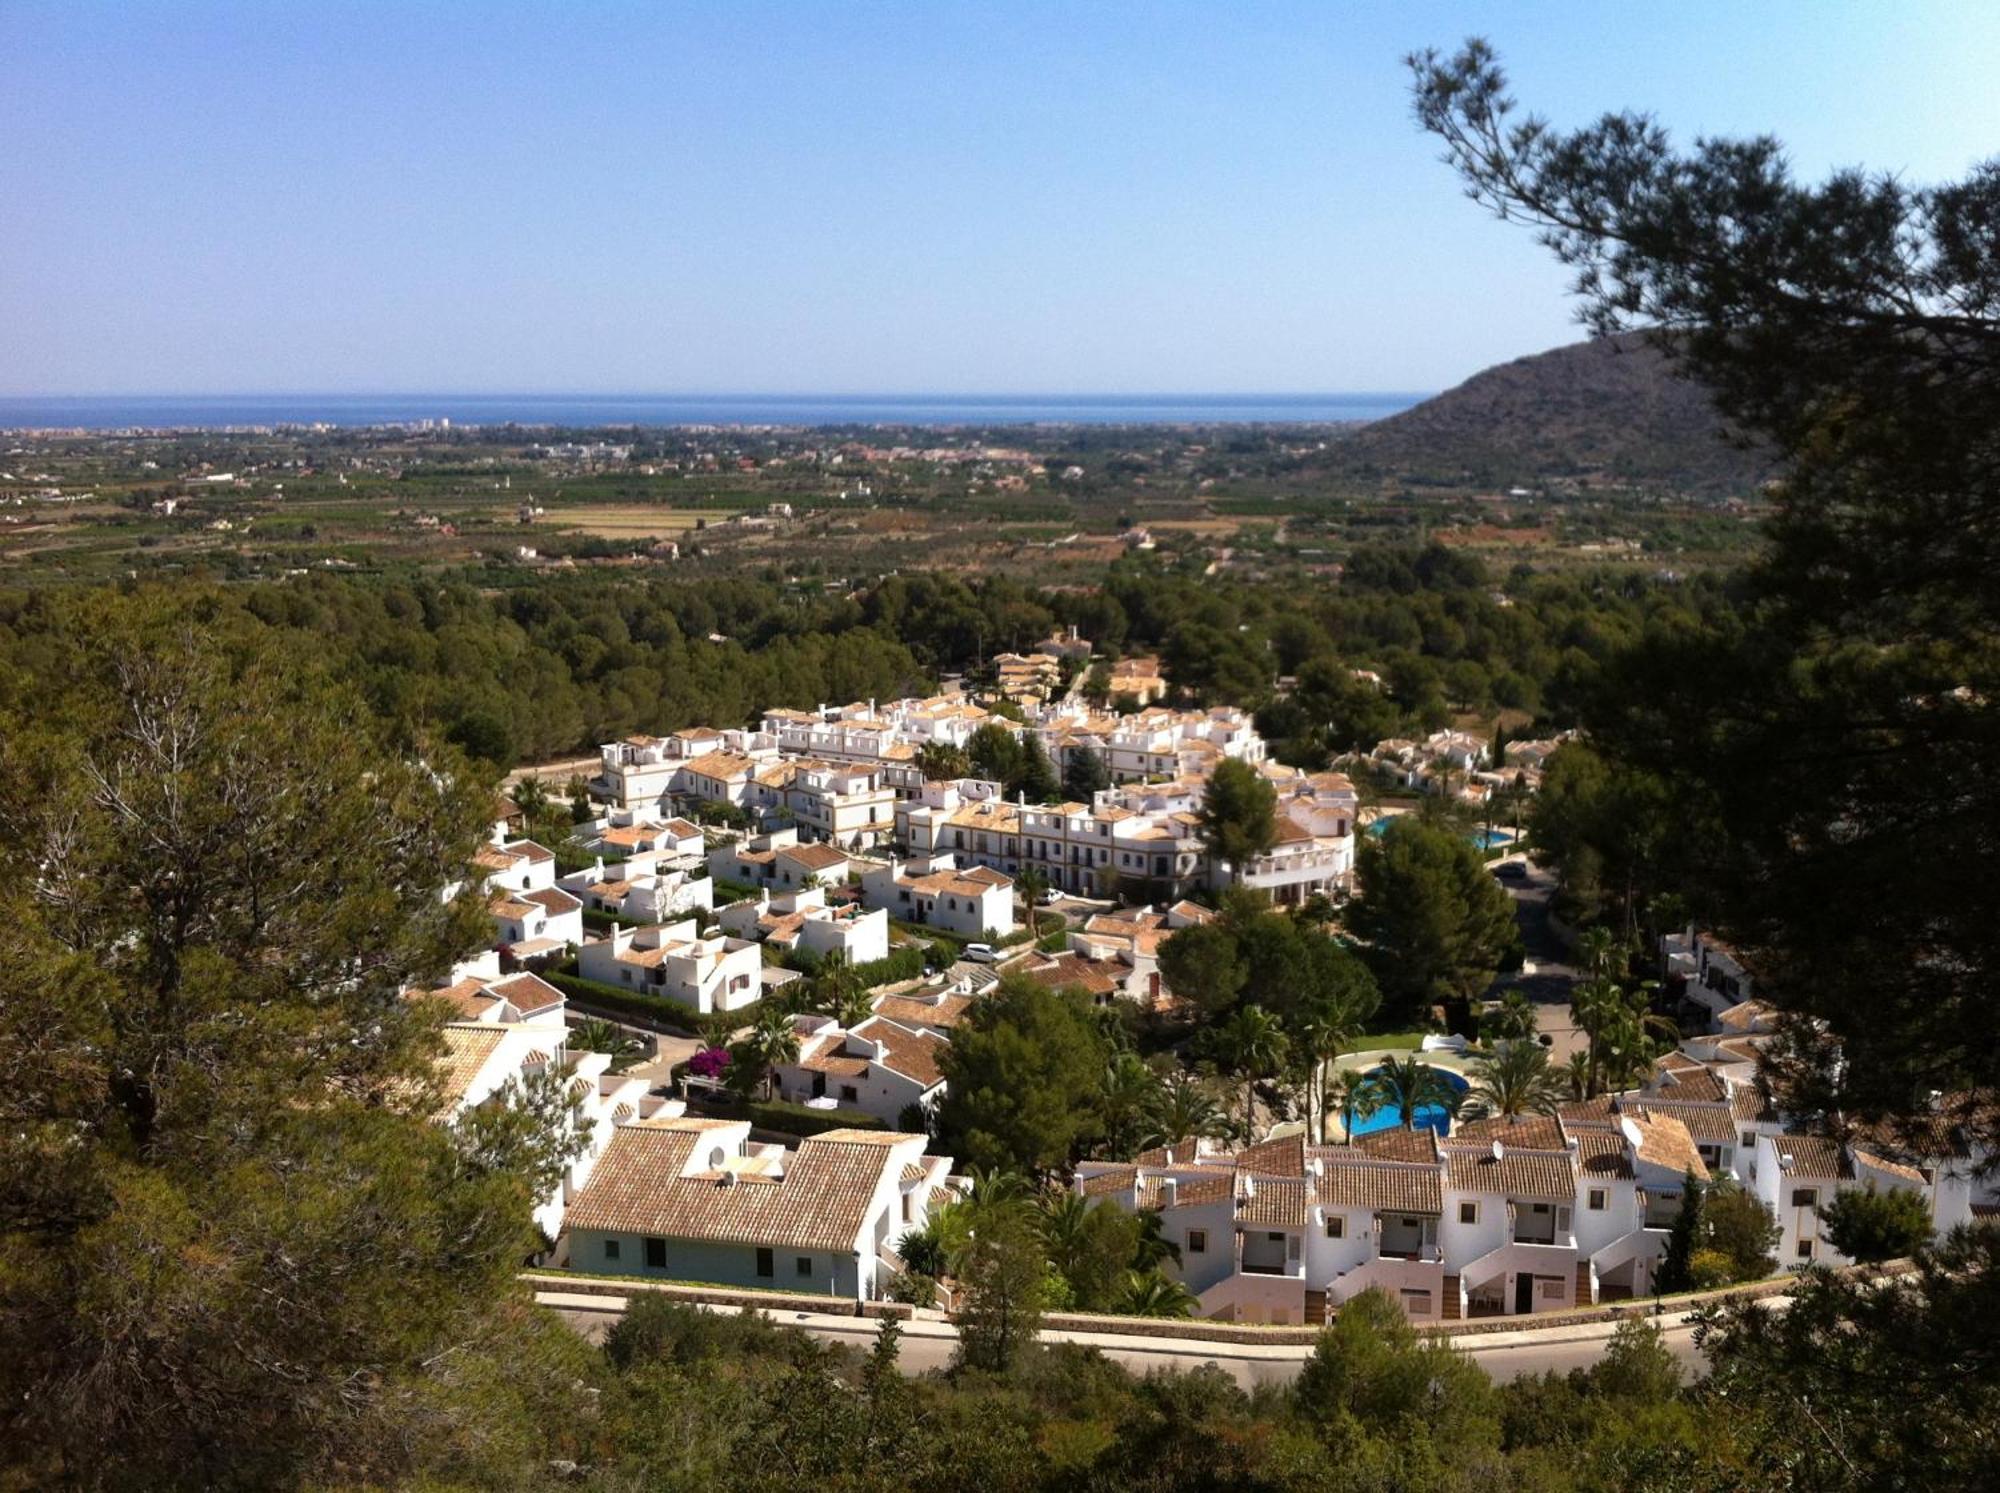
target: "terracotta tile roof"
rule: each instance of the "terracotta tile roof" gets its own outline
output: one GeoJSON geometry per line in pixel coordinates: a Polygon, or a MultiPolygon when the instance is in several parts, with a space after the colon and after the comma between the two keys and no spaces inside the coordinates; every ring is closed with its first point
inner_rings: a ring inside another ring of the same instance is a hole
{"type": "Polygon", "coordinates": [[[577,910],[582,906],[581,901],[569,892],[552,887],[519,894],[523,899],[540,906],[549,912],[558,915],[577,910]]]}
{"type": "Polygon", "coordinates": [[[1191,1140],[1174,1145],[1153,1148],[1140,1152],[1134,1159],[1136,1163],[1143,1166],[1160,1167],[1193,1164],[1198,1154],[1197,1144],[1191,1140]]]}
{"type": "Polygon", "coordinates": [[[453,1022],[443,1029],[445,1050],[437,1068],[438,1086],[447,1108],[463,1100],[472,1083],[506,1038],[506,1028],[490,1024],[453,1022]]]}
{"type": "Polygon", "coordinates": [[[1087,1197],[1099,1197],[1129,1192],[1134,1186],[1138,1177],[1138,1169],[1133,1166],[1124,1166],[1093,1174],[1080,1181],[1080,1192],[1087,1197]]]}
{"type": "Polygon", "coordinates": [[[1586,1178],[1632,1179],[1636,1175],[1624,1136],[1618,1131],[1610,1129],[1584,1128],[1576,1133],[1578,1164],[1586,1178]]]}
{"type": "Polygon", "coordinates": [[[1507,1146],[1538,1150],[1559,1150],[1564,1148],[1567,1138],[1559,1120],[1551,1116],[1535,1115],[1500,1116],[1496,1115],[1455,1125],[1449,1140],[1451,1144],[1486,1144],[1497,1139],[1507,1146]]]}
{"type": "Polygon", "coordinates": [[[755,766],[752,759],[738,754],[717,750],[689,759],[682,765],[689,772],[721,781],[726,781],[748,776],[755,766]]]}
{"type": "Polygon", "coordinates": [[[1853,1176],[1853,1170],[1842,1146],[1831,1138],[1806,1135],[1787,1135],[1774,1139],[1773,1144],[1780,1157],[1780,1165],[1788,1177],[1811,1180],[1850,1180],[1853,1176]],[[1790,1165],[1785,1165],[1785,1157],[1790,1157],[1790,1165]]]}
{"type": "Polygon", "coordinates": [[[1635,1149],[1639,1160],[1683,1174],[1691,1173],[1699,1180],[1708,1180],[1709,1171],[1699,1154],[1694,1138],[1685,1124],[1675,1116],[1650,1113],[1644,1116],[1629,1116],[1631,1125],[1639,1134],[1639,1143],[1635,1149]]]}
{"type": "Polygon", "coordinates": [[[1496,1159],[1488,1148],[1468,1150],[1445,1149],[1448,1183],[1453,1190],[1540,1200],[1572,1201],[1576,1190],[1575,1161],[1568,1152],[1521,1150],[1502,1145],[1502,1155],[1496,1159]]]}
{"type": "Polygon", "coordinates": [[[1722,1101],[1726,1096],[1722,1081],[1705,1067],[1696,1066],[1693,1070],[1679,1070],[1662,1073],[1659,1077],[1659,1086],[1654,1092],[1658,1097],[1684,1101],[1722,1101]]]}
{"type": "Polygon", "coordinates": [[[828,870],[835,866],[845,866],[849,860],[849,855],[831,846],[816,843],[781,848],[777,853],[777,859],[788,860],[813,872],[828,870]]]}
{"type": "Polygon", "coordinates": [[[917,1138],[899,1134],[834,1130],[806,1140],[788,1159],[781,1179],[747,1173],[731,1184],[711,1170],[686,1175],[709,1126],[689,1128],[686,1120],[636,1123],[618,1127],[585,1186],[569,1204],[565,1227],[642,1234],[682,1240],[730,1242],[826,1251],[851,1251],[865,1226],[870,1204],[886,1178],[894,1143],[917,1138]]]}
{"type": "MultiPolygon", "coordinates": [[[[1218,1168],[1214,1175],[1183,1177],[1175,1180],[1175,1201],[1172,1208],[1204,1206],[1228,1203],[1233,1199],[1235,1187],[1234,1172],[1218,1168]]],[[[1139,1207],[1167,1210],[1168,1205],[1163,1202],[1165,1178],[1143,1177],[1140,1184],[1139,1207]]]]}
{"type": "Polygon", "coordinates": [[[1853,1150],[1853,1159],[1857,1163],[1919,1185],[1928,1185],[1929,1179],[1918,1169],[1856,1146],[1853,1150]]]}
{"type": "Polygon", "coordinates": [[[1995,1099],[1982,1093],[1959,1092],[1942,1096],[1934,1109],[1909,1115],[1892,1117],[1858,1126],[1857,1133],[1875,1152],[1923,1160],[1965,1159],[1972,1154],[1973,1129],[1995,1125],[1995,1099]]]}
{"type": "Polygon", "coordinates": [[[1736,1125],[1730,1108],[1727,1104],[1673,1100],[1647,1095],[1627,1105],[1627,1114],[1645,1117],[1661,1115],[1678,1119],[1698,1142],[1723,1145],[1733,1144],[1737,1139],[1736,1125]]]}
{"type": "Polygon", "coordinates": [[[566,999],[562,993],[534,974],[523,972],[488,987],[503,997],[518,1010],[524,1018],[553,1006],[565,1004],[566,999]]]}
{"type": "Polygon", "coordinates": [[[1437,1162],[1438,1148],[1435,1133],[1427,1128],[1393,1129],[1380,1130],[1358,1138],[1352,1142],[1352,1148],[1372,1157],[1413,1162],[1437,1162]]]}
{"type": "Polygon", "coordinates": [[[1779,1116],[1775,1107],[1765,1095],[1753,1084],[1736,1084],[1730,1092],[1729,1102],[1733,1119],[1742,1123],[1753,1123],[1776,1120],[1779,1116]]]}
{"type": "Polygon", "coordinates": [[[852,1033],[865,1039],[879,1042],[887,1051],[882,1063],[893,1071],[915,1080],[927,1088],[942,1082],[940,1057],[949,1044],[942,1038],[927,1032],[904,1027],[878,1016],[855,1027],[852,1033]]]}
{"type": "Polygon", "coordinates": [[[1272,1228],[1303,1228],[1307,1220],[1308,1188],[1304,1178],[1253,1177],[1239,1173],[1236,1191],[1238,1224],[1272,1228]]]}
{"type": "Polygon", "coordinates": [[[1323,1205],[1330,1209],[1366,1209],[1371,1211],[1440,1214],[1442,1210],[1442,1179],[1438,1166],[1400,1163],[1363,1158],[1336,1160],[1322,1155],[1322,1170],[1314,1188],[1323,1205]]]}
{"type": "Polygon", "coordinates": [[[1623,1107],[1622,1102],[1615,1095],[1601,1095],[1587,1100],[1568,1101],[1558,1106],[1558,1116],[1568,1132],[1575,1135],[1579,1128],[1616,1126],[1623,1107]]]}
{"type": "Polygon", "coordinates": [[[882,996],[874,1004],[875,1013],[906,1026],[930,1026],[949,1028],[956,1026],[966,1018],[973,1003],[973,996],[948,995],[935,1003],[902,996],[882,996]]]}
{"type": "Polygon", "coordinates": [[[442,1000],[464,1017],[477,1017],[486,1013],[498,1002],[488,994],[484,982],[469,978],[447,986],[429,990],[413,988],[405,992],[405,998],[411,1000],[442,1000]]]}
{"type": "Polygon", "coordinates": [[[1087,961],[1073,954],[1065,954],[1035,966],[1022,969],[1020,973],[1051,989],[1078,988],[1093,996],[1111,994],[1116,990],[1115,982],[1095,968],[1087,961]]]}
{"type": "Polygon", "coordinates": [[[531,840],[522,839],[510,842],[502,847],[505,852],[534,864],[553,860],[553,853],[538,843],[531,840]]]}
{"type": "Polygon", "coordinates": [[[1303,1135],[1293,1135],[1248,1147],[1236,1152],[1231,1159],[1239,1170],[1264,1176],[1283,1177],[1302,1177],[1306,1175],[1306,1147],[1303,1135]]]}

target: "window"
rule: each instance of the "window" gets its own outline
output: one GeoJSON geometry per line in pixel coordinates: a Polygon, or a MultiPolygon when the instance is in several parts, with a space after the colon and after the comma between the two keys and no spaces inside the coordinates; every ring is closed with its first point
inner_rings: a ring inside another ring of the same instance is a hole
{"type": "Polygon", "coordinates": [[[811,1257],[798,1255],[795,1259],[795,1270],[798,1277],[808,1278],[813,1274],[811,1257]]]}
{"type": "Polygon", "coordinates": [[[1743,1149],[1748,1150],[1754,1149],[1755,1143],[1755,1135],[1751,1132],[1743,1132],[1741,1135],[1741,1145],[1743,1149]]]}
{"type": "Polygon", "coordinates": [[[661,1238],[649,1237],[644,1240],[644,1255],[647,1268],[656,1269],[665,1269],[667,1264],[666,1241],[661,1238]]]}
{"type": "Polygon", "coordinates": [[[1206,1252],[1206,1246],[1207,1238],[1205,1230],[1197,1229],[1190,1229],[1186,1236],[1186,1249],[1191,1254],[1202,1254],[1206,1252]]]}
{"type": "Polygon", "coordinates": [[[620,1256],[620,1240],[613,1238],[608,1238],[603,1241],[603,1255],[606,1260],[618,1260],[620,1256]]]}
{"type": "Polygon", "coordinates": [[[1814,1253],[1814,1241],[1809,1238],[1803,1238],[1798,1241],[1797,1248],[1797,1258],[1810,1260],[1814,1253]]]}
{"type": "Polygon", "coordinates": [[[1325,1236],[1329,1239],[1340,1239],[1344,1237],[1344,1217],[1335,1215],[1326,1217],[1325,1224],[1325,1236]]]}
{"type": "Polygon", "coordinates": [[[755,1263],[756,1275],[760,1278],[768,1279],[775,1276],[774,1250],[760,1247],[755,1250],[755,1263]]]}
{"type": "Polygon", "coordinates": [[[1806,1188],[1794,1189],[1790,1205],[1795,1208],[1816,1209],[1817,1195],[1816,1189],[1806,1188]]]}
{"type": "Polygon", "coordinates": [[[1267,1240],[1271,1242],[1282,1242],[1286,1237],[1285,1233],[1281,1231],[1267,1231],[1267,1240]]]}
{"type": "Polygon", "coordinates": [[[841,1100],[849,1102],[858,1102],[858,1089],[853,1085],[841,1085],[841,1100]]]}
{"type": "Polygon", "coordinates": [[[1478,1223],[1479,1210],[1476,1202],[1466,1201],[1459,1204],[1458,1213],[1459,1223],[1469,1225],[1478,1223]]]}
{"type": "Polygon", "coordinates": [[[1587,1199],[1587,1208],[1591,1211],[1605,1211],[1608,1201],[1607,1189],[1593,1188],[1588,1190],[1587,1199]]]}

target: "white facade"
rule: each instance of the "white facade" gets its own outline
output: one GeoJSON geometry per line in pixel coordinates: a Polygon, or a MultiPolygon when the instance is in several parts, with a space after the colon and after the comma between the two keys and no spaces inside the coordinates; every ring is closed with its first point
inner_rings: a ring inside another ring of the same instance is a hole
{"type": "Polygon", "coordinates": [[[934,927],[970,940],[1006,937],[1016,929],[1013,880],[983,866],[960,870],[951,855],[940,855],[905,864],[892,858],[886,865],[871,867],[862,876],[862,896],[866,907],[886,911],[892,919],[934,927]]]}
{"type": "Polygon", "coordinates": [[[614,928],[607,936],[585,940],[578,953],[580,976],[636,993],[664,997],[700,1014],[733,1011],[754,1002],[762,993],[762,956],[757,944],[724,936],[701,936],[693,919],[678,923],[640,928],[614,928]]]}

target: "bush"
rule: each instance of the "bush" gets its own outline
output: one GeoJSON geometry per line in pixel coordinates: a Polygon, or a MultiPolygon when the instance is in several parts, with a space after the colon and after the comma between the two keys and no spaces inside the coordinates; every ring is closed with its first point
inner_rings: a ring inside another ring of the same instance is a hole
{"type": "Polygon", "coordinates": [[[752,1101],[732,1108],[737,1117],[749,1119],[754,1127],[804,1138],[830,1130],[846,1128],[881,1130],[888,1129],[881,1120],[860,1111],[843,1109],[825,1110],[779,1100],[752,1101]]]}
{"type": "MultiPolygon", "coordinates": [[[[565,972],[547,972],[542,977],[580,1007],[630,1018],[688,1036],[703,1036],[700,1016],[687,1008],[666,998],[623,989],[565,972]]],[[[732,1022],[755,1023],[760,1003],[754,1002],[728,1014],[732,1022]]]]}
{"type": "Polygon", "coordinates": [[[1820,1213],[1832,1244],[1856,1262],[1871,1263],[1913,1255],[1933,1235],[1932,1218],[1921,1193],[1911,1189],[1875,1190],[1871,1188],[1839,1190],[1820,1213]]]}
{"type": "Polygon", "coordinates": [[[1691,1289],[1706,1290],[1730,1284],[1735,1277],[1734,1262],[1728,1254],[1718,1249],[1698,1249],[1689,1257],[1688,1276],[1691,1289]]]}
{"type": "Polygon", "coordinates": [[[937,1281],[930,1276],[912,1271],[905,1271],[894,1278],[890,1284],[888,1293],[889,1299],[919,1308],[930,1308],[935,1306],[938,1292],[937,1281]]]}

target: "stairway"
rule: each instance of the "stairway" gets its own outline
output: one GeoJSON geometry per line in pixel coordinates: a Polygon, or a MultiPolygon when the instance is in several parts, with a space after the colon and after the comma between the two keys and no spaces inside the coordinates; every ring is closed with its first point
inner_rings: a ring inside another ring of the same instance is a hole
{"type": "Polygon", "coordinates": [[[1461,1289],[1459,1276],[1447,1274],[1443,1278],[1443,1299],[1441,1305],[1441,1320],[1458,1320],[1461,1316],[1461,1289]]]}
{"type": "Polygon", "coordinates": [[[1578,1307],[1593,1305],[1594,1301],[1591,1261],[1585,1259],[1578,1262],[1576,1269],[1576,1278],[1575,1291],[1572,1304],[1578,1307]]]}
{"type": "Polygon", "coordinates": [[[1327,1292],[1308,1290],[1305,1294],[1304,1320],[1307,1325],[1322,1326],[1329,1321],[1327,1292]]]}

